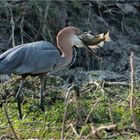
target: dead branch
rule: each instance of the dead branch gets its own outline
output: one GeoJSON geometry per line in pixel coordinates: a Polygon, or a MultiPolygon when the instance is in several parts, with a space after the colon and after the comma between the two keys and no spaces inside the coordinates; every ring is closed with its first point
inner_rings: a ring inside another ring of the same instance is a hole
{"type": "Polygon", "coordinates": [[[98,81],[93,81],[94,84],[100,89],[103,94],[107,91],[105,89],[101,87],[100,83],[96,82],[98,81]]]}
{"type": "MultiPolygon", "coordinates": [[[[94,139],[101,139],[101,137],[97,134],[97,130],[95,126],[92,124],[90,125],[91,129],[91,134],[94,139]]],[[[88,138],[88,137],[87,136],[87,138],[88,138]]]]}
{"type": "Polygon", "coordinates": [[[86,118],[83,126],[80,133],[80,139],[82,135],[84,129],[83,129],[85,124],[86,124],[89,119],[90,116],[93,111],[94,111],[100,100],[98,99],[97,99],[94,105],[93,106],[93,107],[89,113],[86,118]]]}
{"type": "Polygon", "coordinates": [[[79,135],[75,129],[72,123],[70,125],[74,133],[78,138],[79,136],[79,135]]]}
{"type": "Polygon", "coordinates": [[[134,83],[134,61],[133,63],[134,52],[132,51],[130,56],[130,60],[131,74],[131,84],[130,99],[130,111],[132,119],[134,126],[135,129],[139,131],[140,131],[140,124],[137,118],[135,111],[136,106],[135,102],[136,102],[135,98],[135,94],[134,87],[135,86],[134,83]]]}
{"type": "Polygon", "coordinates": [[[20,24],[20,28],[21,40],[21,44],[25,43],[24,42],[23,35],[23,28],[24,24],[23,26],[24,20],[24,14],[23,16],[20,24]]]}
{"type": "Polygon", "coordinates": [[[64,112],[62,125],[61,136],[61,140],[65,139],[64,138],[64,135],[65,123],[67,113],[68,103],[69,105],[68,101],[67,104],[65,106],[64,112]]]}
{"type": "Polygon", "coordinates": [[[94,110],[98,104],[100,100],[101,99],[97,99],[94,105],[93,106],[93,107],[86,118],[85,122],[83,123],[86,124],[91,114],[94,110]]]}
{"type": "Polygon", "coordinates": [[[113,124],[114,125],[106,125],[100,126],[97,128],[93,127],[95,126],[90,125],[92,132],[91,134],[90,132],[90,134],[86,136],[86,140],[87,139],[92,136],[93,137],[96,139],[103,139],[101,138],[100,137],[98,134],[99,131],[106,130],[110,130],[114,129],[112,130],[116,129],[117,125],[113,124]]]}
{"type": "Polygon", "coordinates": [[[61,140],[65,139],[64,138],[64,135],[65,123],[67,113],[67,109],[69,104],[70,95],[69,95],[72,88],[73,88],[73,84],[70,88],[68,88],[66,95],[67,96],[65,100],[65,104],[66,102],[64,112],[62,125],[61,136],[61,140]]]}
{"type": "Polygon", "coordinates": [[[118,126],[115,124],[111,124],[113,125],[106,125],[98,127],[97,131],[100,131],[105,129],[109,130],[114,129],[118,126]]]}
{"type": "Polygon", "coordinates": [[[110,119],[112,123],[113,125],[114,123],[114,118],[112,112],[111,102],[111,98],[109,96],[109,102],[108,107],[110,119]]]}
{"type": "Polygon", "coordinates": [[[12,40],[12,45],[14,48],[15,44],[15,34],[14,36],[15,32],[15,24],[12,10],[10,7],[11,17],[11,22],[12,32],[11,36],[12,40]]]}
{"type": "MultiPolygon", "coordinates": [[[[104,85],[105,87],[112,86],[122,86],[125,87],[123,86],[128,87],[131,85],[127,82],[108,82],[104,81],[104,85]]],[[[89,84],[94,84],[92,83],[96,84],[95,83],[94,81],[90,81],[89,84]]]]}
{"type": "Polygon", "coordinates": [[[129,87],[130,84],[127,82],[104,82],[104,86],[124,86],[122,87],[126,86],[124,87],[129,87]]]}

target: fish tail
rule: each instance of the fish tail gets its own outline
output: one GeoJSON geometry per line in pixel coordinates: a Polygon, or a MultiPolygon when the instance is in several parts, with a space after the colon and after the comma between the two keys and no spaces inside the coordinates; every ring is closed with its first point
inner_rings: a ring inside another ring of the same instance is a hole
{"type": "Polygon", "coordinates": [[[110,41],[109,32],[109,30],[104,36],[104,40],[105,42],[109,42],[110,41]]]}

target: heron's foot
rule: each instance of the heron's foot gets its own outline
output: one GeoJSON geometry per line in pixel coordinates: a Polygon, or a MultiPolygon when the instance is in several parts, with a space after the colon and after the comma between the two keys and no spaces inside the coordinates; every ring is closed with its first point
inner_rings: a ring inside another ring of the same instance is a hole
{"type": "Polygon", "coordinates": [[[39,104],[40,109],[44,112],[45,111],[44,104],[39,104]]]}
{"type": "Polygon", "coordinates": [[[16,98],[18,110],[19,114],[19,118],[22,119],[22,114],[21,107],[21,103],[22,101],[20,96],[18,95],[17,94],[16,98]]]}

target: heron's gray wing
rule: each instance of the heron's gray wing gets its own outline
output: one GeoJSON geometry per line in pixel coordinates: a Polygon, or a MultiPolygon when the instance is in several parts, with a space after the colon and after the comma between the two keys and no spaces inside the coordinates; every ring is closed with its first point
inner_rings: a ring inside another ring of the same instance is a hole
{"type": "Polygon", "coordinates": [[[30,44],[29,47],[23,48],[24,50],[24,57],[21,64],[15,69],[15,72],[18,73],[22,74],[29,73],[34,74],[47,72],[54,71],[58,69],[62,66],[65,65],[65,59],[60,56],[60,52],[50,43],[46,42],[36,42],[38,43],[30,44]]]}
{"type": "Polygon", "coordinates": [[[49,49],[54,49],[54,47],[50,42],[46,41],[36,41],[38,42],[28,43],[20,45],[17,46],[12,48],[1,54],[0,55],[0,60],[4,59],[6,57],[13,52],[16,51],[20,50],[21,48],[33,46],[40,46],[41,44],[43,50],[43,46],[45,49],[47,47],[49,49]]]}
{"type": "Polygon", "coordinates": [[[21,64],[18,68],[17,66],[16,72],[19,73],[23,74],[25,73],[29,73],[34,74],[48,72],[52,70],[61,58],[60,59],[60,55],[57,49],[52,50],[51,48],[51,50],[47,49],[43,49],[37,48],[36,49],[30,48],[30,52],[29,50],[26,50],[24,60],[22,62],[22,66],[21,64]]]}
{"type": "Polygon", "coordinates": [[[60,57],[59,52],[51,43],[44,41],[41,41],[32,43],[24,44],[23,43],[22,47],[16,47],[9,50],[4,53],[5,54],[0,55],[0,73],[17,73],[21,74],[30,73],[35,73],[46,72],[50,70],[57,62],[56,62],[59,58],[60,57]]]}

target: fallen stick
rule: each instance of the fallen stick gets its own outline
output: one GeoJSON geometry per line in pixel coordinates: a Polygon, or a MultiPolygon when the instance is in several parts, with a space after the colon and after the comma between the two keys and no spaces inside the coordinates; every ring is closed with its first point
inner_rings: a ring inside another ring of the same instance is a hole
{"type": "Polygon", "coordinates": [[[7,119],[8,123],[10,126],[10,127],[15,139],[18,140],[19,140],[19,137],[18,137],[14,128],[8,114],[5,104],[4,103],[3,107],[6,119],[7,119]]]}
{"type": "MultiPolygon", "coordinates": [[[[130,85],[130,83],[126,82],[108,82],[104,81],[104,85],[105,87],[108,86],[122,86],[129,87],[130,85]]],[[[95,84],[95,81],[90,81],[89,84],[95,84]]]]}
{"type": "MultiPolygon", "coordinates": [[[[137,117],[135,109],[136,107],[135,100],[136,102],[136,98],[135,95],[136,97],[135,92],[135,87],[134,72],[134,59],[133,61],[134,56],[134,52],[132,50],[130,57],[130,61],[131,73],[130,77],[131,75],[131,84],[130,99],[130,109],[131,117],[133,122],[134,128],[138,131],[140,131],[140,123],[137,117]]],[[[140,136],[139,134],[139,138],[140,140],[140,136]]]]}

